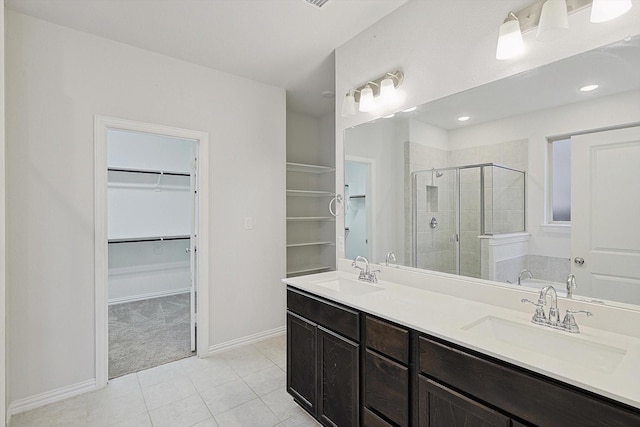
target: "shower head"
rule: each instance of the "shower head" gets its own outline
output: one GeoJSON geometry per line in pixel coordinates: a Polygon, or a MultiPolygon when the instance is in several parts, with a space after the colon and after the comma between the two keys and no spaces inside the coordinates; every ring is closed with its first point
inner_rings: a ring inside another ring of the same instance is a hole
{"type": "Polygon", "coordinates": [[[443,174],[443,173],[434,168],[433,170],[435,173],[436,178],[438,178],[444,175],[443,174]]]}

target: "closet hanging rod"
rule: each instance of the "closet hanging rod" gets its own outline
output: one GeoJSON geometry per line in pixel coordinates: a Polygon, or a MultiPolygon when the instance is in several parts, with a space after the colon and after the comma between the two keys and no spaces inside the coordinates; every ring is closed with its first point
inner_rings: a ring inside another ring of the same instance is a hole
{"type": "Polygon", "coordinates": [[[151,242],[156,241],[162,241],[185,240],[189,240],[190,236],[185,235],[183,236],[176,236],[158,237],[138,238],[126,239],[128,238],[118,239],[109,239],[108,242],[109,244],[124,243],[151,242]]]}
{"type": "Polygon", "coordinates": [[[178,172],[169,172],[157,170],[134,169],[132,168],[108,168],[108,171],[115,172],[141,173],[144,174],[152,174],[178,176],[190,176],[190,173],[178,172]]]}

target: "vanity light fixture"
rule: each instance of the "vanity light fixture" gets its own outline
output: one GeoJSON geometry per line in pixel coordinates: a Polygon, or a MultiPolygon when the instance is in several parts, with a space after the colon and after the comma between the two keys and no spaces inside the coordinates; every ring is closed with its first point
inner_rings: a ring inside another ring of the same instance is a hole
{"type": "Polygon", "coordinates": [[[351,89],[345,96],[342,108],[342,116],[345,117],[357,114],[357,111],[364,112],[370,112],[376,109],[388,107],[396,100],[397,93],[397,89],[402,83],[404,79],[403,71],[389,72],[374,80],[369,81],[363,85],[355,89],[351,89]]]}
{"type": "Polygon", "coordinates": [[[541,41],[556,40],[558,34],[564,32],[569,28],[568,15],[591,6],[591,16],[590,21],[594,23],[605,22],[626,13],[632,6],[632,0],[538,0],[538,1],[516,12],[510,12],[502,25],[500,26],[496,53],[496,58],[500,60],[509,59],[517,56],[524,51],[524,44],[521,35],[537,28],[536,39],[541,41]]]}
{"type": "Polygon", "coordinates": [[[630,10],[632,6],[631,0],[593,0],[590,18],[590,22],[595,23],[602,23],[617,18],[630,10]]]}
{"type": "Polygon", "coordinates": [[[598,88],[600,86],[596,84],[590,84],[592,85],[587,85],[580,88],[580,91],[585,92],[589,92],[594,90],[598,88]]]}
{"type": "Polygon", "coordinates": [[[548,41],[556,39],[561,34],[569,30],[568,13],[566,0],[546,0],[542,7],[536,38],[539,41],[548,41]]]}

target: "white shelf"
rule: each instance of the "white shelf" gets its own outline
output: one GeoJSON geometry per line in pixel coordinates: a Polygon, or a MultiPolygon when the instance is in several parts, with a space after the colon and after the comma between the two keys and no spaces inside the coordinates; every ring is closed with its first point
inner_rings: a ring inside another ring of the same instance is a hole
{"type": "Polygon", "coordinates": [[[322,265],[320,266],[314,266],[298,267],[294,267],[290,270],[287,270],[286,274],[289,276],[290,275],[296,275],[301,274],[318,272],[327,271],[331,270],[334,267],[326,265],[322,265]]]}
{"type": "Polygon", "coordinates": [[[299,243],[287,244],[286,246],[287,248],[294,247],[314,246],[325,245],[334,246],[335,244],[334,242],[330,241],[317,241],[315,242],[307,242],[299,243]]]}
{"type": "Polygon", "coordinates": [[[335,171],[335,168],[331,167],[315,165],[287,162],[286,167],[287,171],[292,172],[314,173],[318,174],[323,173],[327,173],[335,171]]]}
{"type": "Polygon", "coordinates": [[[287,221],[333,221],[336,219],[333,217],[286,217],[287,221]]]}
{"type": "Polygon", "coordinates": [[[292,190],[286,190],[287,197],[288,196],[313,197],[332,197],[336,194],[328,191],[299,190],[292,190]]]}

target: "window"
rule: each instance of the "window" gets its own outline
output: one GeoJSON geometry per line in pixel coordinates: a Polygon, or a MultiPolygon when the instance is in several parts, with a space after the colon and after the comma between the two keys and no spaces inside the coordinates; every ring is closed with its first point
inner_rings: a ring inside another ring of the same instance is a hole
{"type": "Polygon", "coordinates": [[[550,208],[549,223],[557,223],[570,222],[571,218],[571,138],[555,140],[550,141],[550,181],[549,189],[550,191],[550,208]]]}

